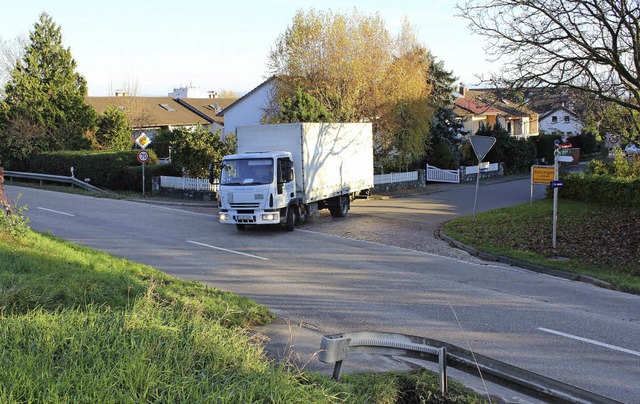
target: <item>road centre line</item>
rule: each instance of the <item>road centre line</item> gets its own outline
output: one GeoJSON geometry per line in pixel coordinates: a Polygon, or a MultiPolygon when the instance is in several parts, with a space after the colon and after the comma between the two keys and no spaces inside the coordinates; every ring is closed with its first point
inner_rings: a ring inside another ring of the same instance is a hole
{"type": "Polygon", "coordinates": [[[194,244],[205,247],[222,251],[240,255],[258,259],[266,261],[270,259],[263,257],[262,257],[241,252],[223,248],[210,245],[194,241],[187,240],[188,243],[194,244]]]}
{"type": "Polygon", "coordinates": [[[538,328],[538,330],[549,333],[568,338],[580,341],[599,346],[626,353],[637,356],[640,356],[640,352],[612,345],[594,340],[589,339],[573,335],[550,329],[544,328],[538,328]]]}
{"type": "Polygon", "coordinates": [[[59,211],[46,208],[42,207],[41,207],[36,208],[42,210],[46,211],[63,215],[71,217],[75,217],[76,216],[72,214],[59,211]]]}

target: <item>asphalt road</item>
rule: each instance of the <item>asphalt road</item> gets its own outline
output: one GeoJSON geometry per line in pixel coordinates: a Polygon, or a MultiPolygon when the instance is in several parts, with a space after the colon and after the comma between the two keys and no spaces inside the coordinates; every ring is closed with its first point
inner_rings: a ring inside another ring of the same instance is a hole
{"type": "MultiPolygon", "coordinates": [[[[35,189],[6,186],[9,197],[22,193],[21,203],[27,203],[32,228],[156,267],[172,275],[199,281],[255,299],[292,324],[302,324],[323,334],[360,330],[371,330],[416,335],[442,340],[623,402],[640,402],[640,297],[598,288],[592,285],[564,280],[503,265],[482,262],[469,257],[454,257],[315,231],[313,222],[292,233],[270,228],[238,232],[234,227],[217,224],[213,209],[184,209],[58,193],[35,189]]],[[[469,212],[474,197],[467,188],[379,201],[354,202],[353,218],[375,217],[401,225],[423,221],[427,233],[434,221],[469,212]]],[[[501,204],[514,204],[511,195],[518,192],[519,202],[528,202],[528,191],[515,183],[483,184],[478,202],[479,210],[492,209],[501,204]]],[[[326,215],[314,221],[319,228],[332,219],[326,215]]]]}

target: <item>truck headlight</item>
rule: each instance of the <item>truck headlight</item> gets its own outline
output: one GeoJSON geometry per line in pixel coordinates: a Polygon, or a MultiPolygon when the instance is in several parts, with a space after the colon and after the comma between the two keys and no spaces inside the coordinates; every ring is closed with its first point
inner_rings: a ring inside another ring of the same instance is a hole
{"type": "Polygon", "coordinates": [[[227,221],[229,219],[229,215],[225,213],[220,213],[219,216],[219,220],[222,221],[227,221]]]}
{"type": "Polygon", "coordinates": [[[269,213],[267,214],[263,214],[262,216],[262,220],[269,221],[274,221],[279,220],[279,214],[277,213],[269,213]]]}

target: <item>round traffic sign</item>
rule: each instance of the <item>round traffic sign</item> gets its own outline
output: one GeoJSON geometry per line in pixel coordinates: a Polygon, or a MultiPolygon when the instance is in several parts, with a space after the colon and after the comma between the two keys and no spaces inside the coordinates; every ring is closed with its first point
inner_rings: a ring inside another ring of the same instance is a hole
{"type": "Polygon", "coordinates": [[[138,150],[137,157],[138,161],[142,163],[147,163],[149,160],[150,156],[148,151],[144,150],[140,150],[139,152],[138,150]]]}

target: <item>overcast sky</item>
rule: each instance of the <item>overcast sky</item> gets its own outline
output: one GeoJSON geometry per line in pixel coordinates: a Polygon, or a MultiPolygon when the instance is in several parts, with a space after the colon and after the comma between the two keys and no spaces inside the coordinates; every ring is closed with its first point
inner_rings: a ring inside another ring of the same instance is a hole
{"type": "MultiPolygon", "coordinates": [[[[0,38],[6,41],[30,33],[41,12],[47,12],[61,28],[64,45],[70,48],[79,71],[88,80],[89,96],[105,96],[118,89],[135,89],[139,95],[166,95],[174,88],[191,85],[206,91],[227,89],[243,93],[260,84],[268,74],[266,65],[267,55],[277,38],[289,26],[296,11],[309,9],[310,1],[294,0],[207,0],[168,1],[116,0],[95,2],[84,0],[21,0],[5,2],[0,15],[0,38]]],[[[362,14],[369,15],[379,12],[393,36],[398,32],[402,20],[405,15],[417,32],[421,42],[464,83],[477,84],[473,74],[486,73],[489,67],[483,52],[481,39],[469,32],[466,21],[456,16],[455,0],[317,0],[311,3],[315,9],[351,13],[354,7],[362,14]]]]}

